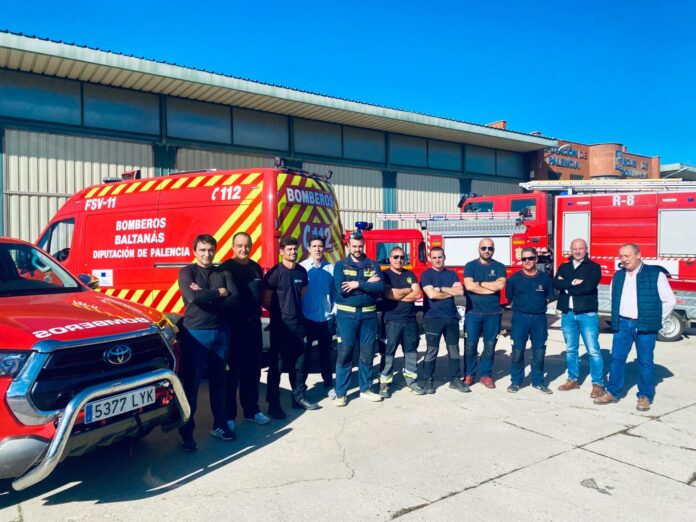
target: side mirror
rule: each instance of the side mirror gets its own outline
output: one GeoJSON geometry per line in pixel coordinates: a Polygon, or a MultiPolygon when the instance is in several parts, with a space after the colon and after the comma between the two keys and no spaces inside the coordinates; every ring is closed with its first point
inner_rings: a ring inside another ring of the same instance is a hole
{"type": "Polygon", "coordinates": [[[427,255],[426,246],[424,241],[420,241],[418,245],[418,261],[423,264],[427,263],[427,255]]]}
{"type": "Polygon", "coordinates": [[[81,282],[91,289],[96,290],[99,288],[99,280],[95,276],[88,274],[84,273],[77,275],[81,282]]]}

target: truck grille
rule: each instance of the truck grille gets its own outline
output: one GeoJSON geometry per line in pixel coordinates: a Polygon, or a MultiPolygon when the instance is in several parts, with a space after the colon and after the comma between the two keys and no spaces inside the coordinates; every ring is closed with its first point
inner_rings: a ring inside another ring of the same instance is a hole
{"type": "Polygon", "coordinates": [[[136,375],[159,369],[174,369],[173,355],[159,334],[145,336],[59,350],[51,354],[36,379],[31,391],[31,398],[38,409],[46,411],[63,409],[76,394],[88,387],[105,382],[136,375]],[[112,348],[117,353],[122,353],[124,345],[130,348],[130,359],[117,365],[107,361],[106,354],[112,348]]]}

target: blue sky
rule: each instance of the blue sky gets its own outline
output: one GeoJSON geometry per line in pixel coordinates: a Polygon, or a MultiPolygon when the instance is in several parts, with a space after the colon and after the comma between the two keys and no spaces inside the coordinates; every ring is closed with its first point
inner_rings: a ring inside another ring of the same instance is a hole
{"type": "Polygon", "coordinates": [[[661,1],[622,1],[528,2],[509,0],[483,2],[457,1],[297,1],[155,2],[123,0],[63,1],[4,0],[0,16],[0,28],[183,65],[318,93],[477,123],[507,120],[510,129],[587,143],[617,142],[627,145],[629,152],[661,157],[662,163],[682,162],[696,165],[696,2],[687,0],[661,1]]]}

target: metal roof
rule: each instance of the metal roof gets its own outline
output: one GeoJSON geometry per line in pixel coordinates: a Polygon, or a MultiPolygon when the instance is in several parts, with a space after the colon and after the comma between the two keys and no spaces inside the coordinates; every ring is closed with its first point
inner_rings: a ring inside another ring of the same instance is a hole
{"type": "Polygon", "coordinates": [[[417,136],[521,152],[538,150],[558,145],[555,139],[464,122],[446,118],[375,105],[282,87],[191,68],[26,35],[0,31],[0,68],[4,68],[137,90],[306,118],[417,136]]]}

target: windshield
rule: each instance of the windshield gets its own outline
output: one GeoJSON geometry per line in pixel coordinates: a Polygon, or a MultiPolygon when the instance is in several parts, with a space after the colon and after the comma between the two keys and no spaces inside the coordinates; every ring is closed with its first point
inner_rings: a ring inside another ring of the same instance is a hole
{"type": "Polygon", "coordinates": [[[0,243],[0,297],[83,291],[81,285],[63,268],[55,261],[30,244],[0,243]]]}

